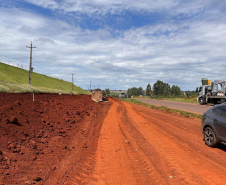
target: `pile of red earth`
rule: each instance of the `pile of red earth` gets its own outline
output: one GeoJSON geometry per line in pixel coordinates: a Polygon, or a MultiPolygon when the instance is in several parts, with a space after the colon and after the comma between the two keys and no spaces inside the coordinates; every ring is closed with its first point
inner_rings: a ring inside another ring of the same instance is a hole
{"type": "Polygon", "coordinates": [[[90,96],[86,95],[69,95],[47,94],[35,94],[33,99],[33,94],[16,94],[0,93],[0,184],[63,184],[63,182],[70,182],[69,178],[76,179],[73,183],[80,183],[80,178],[76,178],[76,174],[85,176],[89,174],[92,169],[93,164],[89,162],[93,156],[97,145],[99,134],[103,120],[108,111],[110,104],[105,102],[99,103],[93,102],[90,96]],[[60,181],[56,182],[56,176],[62,176],[60,181]],[[86,170],[84,172],[84,165],[86,170]]]}

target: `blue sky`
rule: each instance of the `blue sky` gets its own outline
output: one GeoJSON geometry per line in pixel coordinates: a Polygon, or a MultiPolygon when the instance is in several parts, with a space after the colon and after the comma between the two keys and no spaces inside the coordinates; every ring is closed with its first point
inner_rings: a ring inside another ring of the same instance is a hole
{"type": "Polygon", "coordinates": [[[221,79],[226,80],[225,74],[226,44],[226,1],[218,0],[160,0],[156,1],[148,0],[126,0],[122,1],[118,0],[85,0],[81,1],[69,0],[0,0],[0,60],[6,63],[18,65],[28,68],[29,62],[29,51],[25,46],[32,42],[37,48],[33,50],[33,64],[35,71],[66,80],[71,82],[71,74],[74,73],[74,83],[82,88],[87,89],[91,80],[93,87],[116,89],[125,89],[142,86],[144,90],[149,82],[152,86],[158,80],[179,86],[183,90],[193,90],[201,84],[201,78],[205,77],[211,80],[221,79]]]}

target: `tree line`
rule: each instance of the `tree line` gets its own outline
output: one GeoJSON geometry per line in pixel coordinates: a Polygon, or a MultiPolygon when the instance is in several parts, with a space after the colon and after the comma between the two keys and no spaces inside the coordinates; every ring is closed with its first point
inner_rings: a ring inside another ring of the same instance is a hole
{"type": "Polygon", "coordinates": [[[127,94],[132,96],[136,96],[143,95],[154,97],[156,96],[173,97],[181,97],[183,96],[183,92],[181,90],[179,86],[173,85],[171,88],[170,85],[167,83],[163,83],[165,82],[159,80],[155,83],[154,84],[152,89],[150,84],[147,85],[146,90],[145,92],[142,87],[137,88],[135,87],[130,88],[127,90],[127,94]]]}

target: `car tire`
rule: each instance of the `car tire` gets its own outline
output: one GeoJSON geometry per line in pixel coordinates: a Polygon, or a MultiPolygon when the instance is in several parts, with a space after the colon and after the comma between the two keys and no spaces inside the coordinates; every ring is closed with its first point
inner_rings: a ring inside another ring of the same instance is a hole
{"type": "Polygon", "coordinates": [[[214,132],[210,127],[206,127],[203,133],[204,137],[205,144],[210,147],[216,147],[218,144],[215,133],[214,132]]]}
{"type": "Polygon", "coordinates": [[[203,98],[199,98],[199,103],[200,105],[204,105],[204,101],[203,98]]]}

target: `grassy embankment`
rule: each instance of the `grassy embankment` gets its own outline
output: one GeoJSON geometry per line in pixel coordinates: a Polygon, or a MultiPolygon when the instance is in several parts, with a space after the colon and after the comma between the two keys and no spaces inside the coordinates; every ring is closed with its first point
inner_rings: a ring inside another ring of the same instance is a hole
{"type": "Polygon", "coordinates": [[[195,118],[202,119],[202,115],[201,114],[197,114],[184,111],[176,109],[172,109],[165,106],[158,106],[147,104],[148,103],[143,103],[133,99],[129,99],[125,98],[127,99],[120,99],[120,100],[131,103],[144,106],[152,109],[160,110],[172,113],[178,115],[180,115],[186,117],[193,117],[195,118]]]}
{"type": "MultiPolygon", "coordinates": [[[[20,93],[25,92],[33,92],[38,93],[42,92],[47,93],[70,93],[72,90],[72,83],[62,80],[33,72],[32,75],[32,79],[31,86],[28,85],[28,82],[29,72],[23,69],[11,66],[0,62],[0,92],[20,93]]],[[[74,89],[73,93],[76,94],[87,94],[87,92],[83,90],[83,89],[79,87],[74,85],[73,88],[74,89]]]]}

